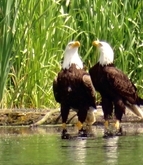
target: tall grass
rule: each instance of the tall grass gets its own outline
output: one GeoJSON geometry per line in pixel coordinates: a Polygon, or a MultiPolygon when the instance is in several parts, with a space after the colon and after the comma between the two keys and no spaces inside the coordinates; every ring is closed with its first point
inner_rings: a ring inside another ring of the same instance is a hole
{"type": "Polygon", "coordinates": [[[74,1],[70,0],[47,0],[32,0],[28,1],[24,0],[10,1],[1,1],[0,12],[0,26],[3,28],[0,31],[0,41],[2,48],[0,54],[1,73],[0,92],[0,99],[3,107],[27,107],[40,108],[45,107],[54,108],[58,106],[53,97],[52,88],[52,82],[57,73],[60,69],[61,65],[61,60],[63,56],[63,52],[66,45],[70,40],[79,40],[81,43],[80,54],[87,67],[94,65],[97,62],[98,56],[95,50],[92,46],[92,41],[96,39],[105,40],[111,44],[115,52],[115,64],[127,74],[137,86],[141,95],[143,96],[143,76],[142,72],[143,68],[143,19],[142,21],[143,14],[142,10],[143,6],[143,2],[135,0],[131,1],[127,0],[122,1],[120,0],[109,1],[103,0],[78,0],[74,1]],[[3,67],[3,59],[7,53],[6,63],[6,67],[3,67]],[[2,6],[10,6],[6,8],[2,6]],[[4,42],[5,39],[8,42],[4,42]]]}
{"type": "Polygon", "coordinates": [[[12,51],[12,49],[14,45],[14,40],[16,36],[16,20],[18,9],[18,5],[19,7],[18,1],[11,0],[8,4],[6,1],[0,1],[0,106],[4,103],[1,103],[3,96],[3,94],[5,87],[8,74],[13,61],[13,57],[15,56],[12,51]]]}

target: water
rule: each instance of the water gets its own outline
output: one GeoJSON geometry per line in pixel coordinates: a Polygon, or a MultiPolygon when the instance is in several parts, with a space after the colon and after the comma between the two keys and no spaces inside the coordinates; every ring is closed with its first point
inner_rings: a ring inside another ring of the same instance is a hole
{"type": "MultiPolygon", "coordinates": [[[[75,138],[70,140],[62,140],[60,137],[60,131],[59,127],[40,127],[33,129],[26,127],[0,127],[0,165],[91,165],[95,164],[102,165],[143,165],[143,133],[142,129],[143,127],[137,124],[134,124],[123,127],[127,135],[123,136],[111,138],[106,139],[102,138],[103,134],[103,126],[93,126],[93,130],[95,136],[90,138],[84,139],[75,138]]],[[[73,131],[73,128],[70,128],[70,131],[73,131]]]]}

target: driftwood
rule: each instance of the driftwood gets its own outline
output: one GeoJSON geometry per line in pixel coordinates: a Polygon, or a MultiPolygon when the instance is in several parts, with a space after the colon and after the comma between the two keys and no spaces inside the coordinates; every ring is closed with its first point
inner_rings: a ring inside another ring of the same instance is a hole
{"type": "Polygon", "coordinates": [[[41,119],[35,123],[30,125],[30,127],[34,127],[38,126],[42,124],[53,114],[60,111],[58,110],[60,109],[54,109],[56,110],[52,110],[46,113],[46,115],[41,119]]]}
{"type": "MultiPolygon", "coordinates": [[[[52,110],[46,113],[44,117],[35,123],[30,125],[30,127],[36,127],[43,124],[45,122],[46,122],[47,119],[53,114],[59,112],[59,109],[54,109],[56,110],[52,110]]],[[[69,119],[67,122],[68,125],[72,120],[73,118],[77,116],[77,114],[73,114],[69,119]]],[[[59,121],[61,117],[61,114],[59,114],[59,115],[55,121],[55,123],[56,125],[59,121]]]]}
{"type": "MultiPolygon", "coordinates": [[[[30,125],[30,127],[35,127],[40,125],[44,123],[49,117],[55,113],[59,112],[59,114],[56,119],[54,123],[57,124],[59,121],[61,117],[60,112],[60,110],[59,109],[55,109],[53,110],[52,110],[46,113],[44,117],[38,121],[33,124],[30,125]]],[[[143,122],[143,119],[140,119],[130,111],[127,110],[126,115],[124,115],[122,121],[125,122],[143,122]]],[[[104,122],[102,109],[100,108],[102,107],[98,106],[96,114],[96,120],[97,118],[96,123],[97,125],[104,122]]],[[[69,113],[71,114],[67,122],[67,124],[71,123],[72,119],[76,117],[78,115],[74,113],[69,113]]]]}

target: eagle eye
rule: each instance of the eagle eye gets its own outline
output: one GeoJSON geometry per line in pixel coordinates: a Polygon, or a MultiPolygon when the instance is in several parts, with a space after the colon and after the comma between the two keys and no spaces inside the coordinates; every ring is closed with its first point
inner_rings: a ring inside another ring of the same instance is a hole
{"type": "Polygon", "coordinates": [[[99,46],[103,46],[101,42],[100,41],[99,46]]]}
{"type": "Polygon", "coordinates": [[[69,43],[68,46],[72,46],[73,43],[69,43]]]}

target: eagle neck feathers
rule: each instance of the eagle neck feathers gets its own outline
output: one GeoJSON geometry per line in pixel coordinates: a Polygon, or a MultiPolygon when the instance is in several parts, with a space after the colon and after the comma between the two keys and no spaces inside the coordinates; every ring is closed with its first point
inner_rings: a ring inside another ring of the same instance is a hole
{"type": "Polygon", "coordinates": [[[102,45],[104,45],[100,47],[100,54],[99,61],[100,65],[105,66],[113,63],[114,59],[114,53],[112,49],[109,44],[105,43],[106,42],[101,42],[102,45]]]}
{"type": "Polygon", "coordinates": [[[63,62],[62,67],[64,69],[69,69],[72,64],[75,64],[77,69],[83,69],[83,64],[81,60],[77,51],[73,52],[75,53],[71,52],[69,52],[67,53],[69,54],[65,53],[63,62]]]}

